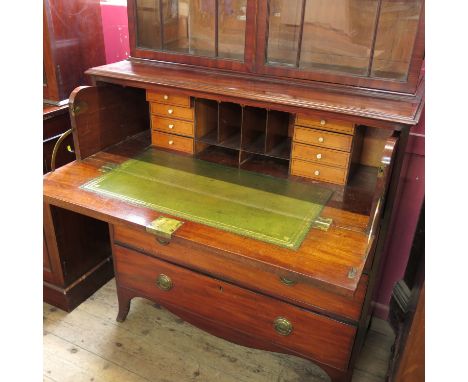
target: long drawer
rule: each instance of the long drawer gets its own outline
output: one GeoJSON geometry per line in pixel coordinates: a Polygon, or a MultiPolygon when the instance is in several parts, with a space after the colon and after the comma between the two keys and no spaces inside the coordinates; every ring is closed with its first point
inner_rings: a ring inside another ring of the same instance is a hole
{"type": "Polygon", "coordinates": [[[353,297],[351,298],[329,292],[303,281],[299,281],[291,272],[284,271],[276,273],[251,264],[246,264],[242,258],[235,259],[231,256],[223,256],[222,252],[175,237],[166,245],[160,244],[153,235],[139,229],[134,229],[116,225],[114,229],[114,241],[118,243],[147,253],[162,259],[177,263],[198,271],[233,282],[247,288],[275,297],[283,299],[306,308],[355,321],[359,320],[367,286],[367,276],[363,276],[353,297]]]}
{"type": "Polygon", "coordinates": [[[346,369],[356,330],[356,327],[311,312],[272,298],[264,296],[242,288],[139,253],[116,245],[114,249],[115,266],[118,279],[118,285],[138,291],[143,296],[162,304],[170,304],[217,323],[228,326],[248,335],[273,343],[307,357],[340,369],[346,369]]]}

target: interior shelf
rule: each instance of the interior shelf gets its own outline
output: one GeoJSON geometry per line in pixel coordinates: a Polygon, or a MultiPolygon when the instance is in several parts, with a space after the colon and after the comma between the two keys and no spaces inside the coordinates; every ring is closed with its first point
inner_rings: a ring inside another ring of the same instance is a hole
{"type": "Polygon", "coordinates": [[[232,167],[239,167],[239,150],[236,150],[228,148],[215,145],[206,145],[202,143],[196,143],[196,158],[232,167]]]}
{"type": "Polygon", "coordinates": [[[289,169],[289,161],[291,153],[291,134],[290,125],[291,115],[287,113],[248,106],[227,102],[220,102],[204,99],[195,99],[195,134],[196,154],[198,158],[265,173],[269,173],[279,176],[287,176],[289,169]]]}
{"type": "Polygon", "coordinates": [[[240,157],[244,156],[242,161],[240,165],[240,168],[245,170],[257,172],[277,177],[284,178],[288,178],[289,174],[289,160],[280,159],[258,154],[253,154],[242,152],[240,157]]]}

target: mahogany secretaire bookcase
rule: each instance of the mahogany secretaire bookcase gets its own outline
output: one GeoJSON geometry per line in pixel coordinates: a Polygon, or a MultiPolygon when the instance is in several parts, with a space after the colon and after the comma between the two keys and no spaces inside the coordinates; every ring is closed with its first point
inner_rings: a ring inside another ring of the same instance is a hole
{"type": "MultiPolygon", "coordinates": [[[[156,301],[187,321],[215,335],[246,346],[297,355],[320,365],[334,381],[349,380],[369,322],[372,298],[410,127],[417,123],[424,103],[424,79],[419,75],[424,57],[424,2],[418,0],[128,0],[131,59],[87,70],[95,85],[75,89],[70,96],[71,117],[77,160],[44,177],[45,244],[54,251],[56,262],[66,261],[71,274],[76,263],[84,273],[74,276],[75,287],[90,277],[79,304],[107,274],[100,265],[83,266],[83,253],[95,253],[107,265],[107,256],[111,252],[119,301],[118,321],[126,319],[132,297],[139,296],[156,301]]],[[[46,301],[50,296],[67,295],[66,289],[45,293],[46,301]]]]}

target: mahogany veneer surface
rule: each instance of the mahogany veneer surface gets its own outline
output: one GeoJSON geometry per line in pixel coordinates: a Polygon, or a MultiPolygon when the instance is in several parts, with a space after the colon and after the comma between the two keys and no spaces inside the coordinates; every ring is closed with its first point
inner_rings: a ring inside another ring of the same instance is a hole
{"type": "Polygon", "coordinates": [[[255,78],[238,75],[227,75],[222,72],[197,69],[189,66],[150,62],[141,62],[128,60],[89,69],[86,73],[93,76],[95,81],[103,81],[149,89],[153,86],[160,92],[162,86],[170,90],[175,88],[178,94],[218,100],[221,95],[222,100],[254,106],[271,108],[273,102],[276,110],[299,112],[305,115],[320,115],[321,119],[330,116],[336,118],[337,113],[343,116],[353,116],[353,122],[367,124],[374,118],[373,124],[385,127],[395,127],[399,124],[413,125],[417,123],[421,112],[424,86],[420,86],[420,92],[413,96],[396,93],[385,93],[361,89],[336,89],[332,86],[326,87],[318,83],[305,85],[289,81],[255,78]]]}
{"type": "MultiPolygon", "coordinates": [[[[344,295],[352,296],[357,288],[370,246],[368,236],[365,231],[369,217],[361,214],[337,208],[338,203],[332,198],[322,212],[322,217],[333,217],[334,223],[327,232],[315,229],[311,230],[298,251],[288,250],[277,246],[225,232],[221,238],[218,230],[199,224],[187,221],[174,235],[178,238],[189,240],[240,259],[248,264],[256,266],[260,264],[274,273],[281,274],[285,272],[289,276],[344,295]],[[347,276],[351,268],[356,269],[356,275],[353,279],[347,276]]],[[[71,163],[44,177],[44,201],[56,205],[115,224],[124,224],[136,228],[145,226],[162,214],[151,210],[85,191],[78,187],[101,174],[100,167],[110,163],[121,163],[148,146],[149,142],[147,134],[137,136],[83,160],[71,163]]]]}

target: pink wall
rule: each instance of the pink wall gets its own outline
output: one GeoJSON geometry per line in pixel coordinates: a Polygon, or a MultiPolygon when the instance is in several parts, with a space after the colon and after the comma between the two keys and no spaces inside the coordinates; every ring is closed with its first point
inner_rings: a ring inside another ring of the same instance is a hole
{"type": "Polygon", "coordinates": [[[101,13],[103,29],[106,57],[107,64],[127,59],[130,53],[128,34],[128,23],[126,2],[118,1],[101,1],[101,13]]]}

